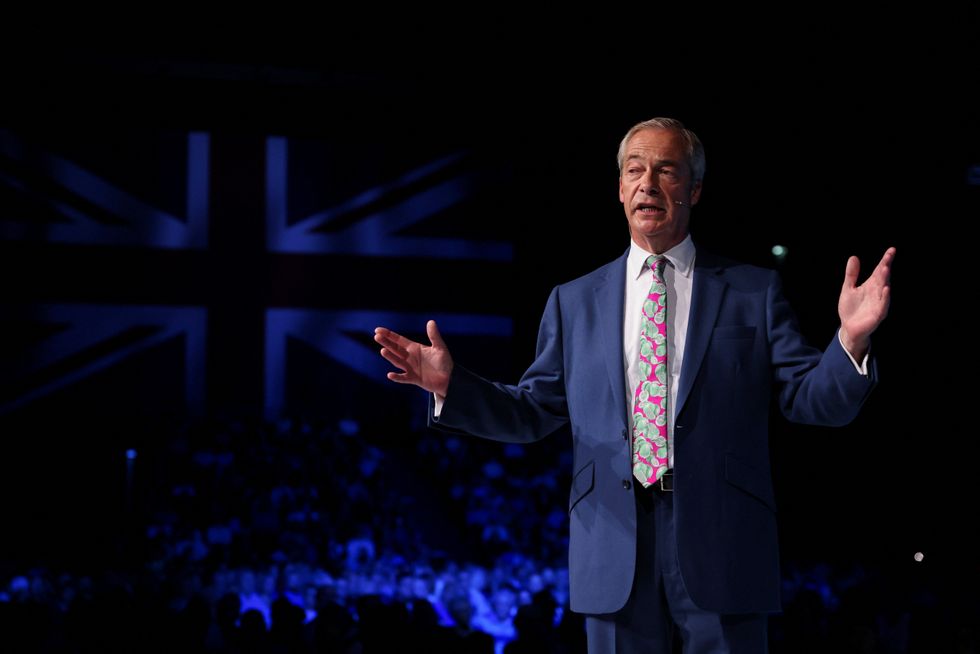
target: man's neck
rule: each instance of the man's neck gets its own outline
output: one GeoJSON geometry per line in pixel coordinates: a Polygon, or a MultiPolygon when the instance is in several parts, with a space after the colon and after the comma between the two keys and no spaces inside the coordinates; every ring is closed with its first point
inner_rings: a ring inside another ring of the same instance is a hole
{"type": "Polygon", "coordinates": [[[645,250],[654,254],[663,254],[684,241],[689,234],[685,233],[677,237],[669,239],[665,238],[656,238],[652,239],[641,236],[640,237],[632,236],[632,241],[645,250]]]}

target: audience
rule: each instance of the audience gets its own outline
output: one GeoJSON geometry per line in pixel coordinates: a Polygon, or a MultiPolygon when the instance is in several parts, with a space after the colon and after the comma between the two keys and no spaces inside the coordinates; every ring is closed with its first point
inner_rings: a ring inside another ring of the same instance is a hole
{"type": "MultiPolygon", "coordinates": [[[[156,482],[137,510],[141,538],[127,544],[133,565],[84,570],[35,565],[0,576],[0,636],[19,651],[280,653],[309,652],[368,654],[373,652],[585,654],[583,619],[568,610],[566,493],[571,462],[562,442],[521,447],[426,432],[405,438],[389,434],[364,434],[353,419],[335,425],[287,420],[277,424],[208,421],[186,425],[157,452],[140,453],[141,473],[156,482]]],[[[784,614],[772,617],[771,652],[977,653],[977,617],[980,613],[974,569],[954,579],[920,578],[904,587],[881,571],[855,565],[845,568],[784,564],[784,614]]]]}

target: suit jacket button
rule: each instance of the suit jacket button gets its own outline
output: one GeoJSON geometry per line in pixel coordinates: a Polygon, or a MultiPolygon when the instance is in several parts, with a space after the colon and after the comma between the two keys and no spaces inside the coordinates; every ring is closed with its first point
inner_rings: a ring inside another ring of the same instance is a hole
{"type": "Polygon", "coordinates": [[[624,479],[622,483],[624,489],[628,490],[631,488],[631,484],[630,480],[626,479],[624,479]]]}
{"type": "Polygon", "coordinates": [[[627,437],[627,429],[624,428],[621,433],[624,439],[628,438],[627,437]]]}

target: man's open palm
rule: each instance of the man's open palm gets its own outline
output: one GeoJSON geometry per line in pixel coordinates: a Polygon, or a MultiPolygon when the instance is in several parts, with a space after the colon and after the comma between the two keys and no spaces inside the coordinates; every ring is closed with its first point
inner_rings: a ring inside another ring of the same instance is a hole
{"type": "Polygon", "coordinates": [[[383,346],[379,354],[404,372],[387,372],[388,379],[401,383],[409,383],[414,384],[428,391],[436,393],[444,397],[447,392],[453,364],[452,358],[434,320],[429,320],[425,326],[431,345],[424,345],[414,341],[384,327],[376,327],[374,339],[383,346]]]}
{"type": "Polygon", "coordinates": [[[890,279],[891,265],[895,255],[895,248],[889,248],[867,280],[861,285],[856,284],[860,269],[860,263],[857,257],[850,257],[847,263],[838,309],[842,327],[842,340],[850,352],[852,342],[857,350],[865,348],[872,332],[877,328],[887,315],[890,302],[890,279]]]}

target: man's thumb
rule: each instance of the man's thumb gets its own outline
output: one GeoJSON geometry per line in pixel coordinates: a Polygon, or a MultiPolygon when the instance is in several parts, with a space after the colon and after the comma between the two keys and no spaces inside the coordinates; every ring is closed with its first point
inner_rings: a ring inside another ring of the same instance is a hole
{"type": "Polygon", "coordinates": [[[846,289],[854,288],[856,285],[860,270],[860,262],[857,256],[850,256],[846,264],[844,282],[843,287],[846,289]]]}
{"type": "Polygon", "coordinates": [[[434,347],[446,348],[445,342],[443,341],[435,320],[429,320],[426,326],[427,336],[434,347]]]}

